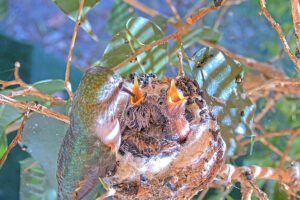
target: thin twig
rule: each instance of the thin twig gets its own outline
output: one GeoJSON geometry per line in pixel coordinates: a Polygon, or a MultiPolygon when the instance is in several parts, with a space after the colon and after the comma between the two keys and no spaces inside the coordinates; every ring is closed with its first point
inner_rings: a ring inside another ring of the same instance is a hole
{"type": "Polygon", "coordinates": [[[65,81],[64,85],[68,93],[71,100],[73,99],[73,96],[72,87],[69,79],[70,75],[70,68],[72,56],[72,52],[75,44],[77,33],[78,28],[80,23],[81,16],[84,3],[85,0],[80,0],[80,2],[77,19],[76,20],[72,37],[70,47],[68,56],[67,61],[67,63],[65,75],[65,81]]]}
{"type": "Polygon", "coordinates": [[[300,80],[298,79],[271,79],[264,83],[253,88],[251,88],[245,93],[248,95],[249,95],[259,90],[266,89],[270,89],[274,88],[278,85],[282,85],[280,86],[287,85],[300,85],[300,80]]]}
{"type": "MultiPolygon", "coordinates": [[[[156,10],[149,7],[135,0],[122,0],[125,2],[135,8],[153,17],[157,16],[161,16],[165,17],[164,15],[160,13],[156,10]]],[[[171,19],[167,21],[169,22],[169,23],[175,27],[178,27],[179,26],[175,20],[171,19]]]]}
{"type": "Polygon", "coordinates": [[[284,150],[283,155],[280,162],[279,168],[283,168],[284,167],[284,163],[287,157],[290,150],[292,144],[297,134],[296,133],[292,133],[289,139],[285,148],[285,152],[284,150]]]}
{"type": "MultiPolygon", "coordinates": [[[[295,32],[297,40],[297,50],[300,51],[300,9],[299,0],[291,0],[291,4],[293,20],[295,32]]],[[[300,56],[299,58],[296,54],[297,61],[297,65],[299,68],[300,64],[300,56]]]]}
{"type": "Polygon", "coordinates": [[[33,167],[37,164],[39,163],[36,161],[35,161],[28,166],[24,168],[24,171],[27,171],[33,167]]]}
{"type": "Polygon", "coordinates": [[[282,95],[281,93],[276,93],[273,97],[268,99],[266,104],[262,110],[255,116],[254,121],[254,122],[258,122],[263,118],[270,108],[272,108],[276,102],[282,95]]]}
{"type": "Polygon", "coordinates": [[[291,51],[287,41],[281,27],[272,17],[270,13],[268,11],[266,7],[266,5],[265,0],[260,0],[261,10],[260,14],[263,14],[271,24],[272,26],[277,32],[279,36],[282,43],[283,47],[285,51],[289,56],[290,58],[298,68],[299,71],[300,69],[300,63],[297,63],[297,59],[296,57],[291,51]]]}
{"type": "Polygon", "coordinates": [[[0,95],[0,103],[2,103],[10,105],[17,108],[23,109],[27,109],[27,108],[31,110],[45,115],[53,118],[57,119],[66,123],[70,123],[70,121],[69,117],[59,113],[47,108],[47,107],[41,105],[34,102],[24,102],[13,99],[1,94],[0,95]]]}
{"type": "Polygon", "coordinates": [[[173,14],[175,18],[178,22],[181,22],[181,18],[177,11],[176,7],[174,6],[171,0],[166,0],[167,3],[170,8],[170,9],[173,14]]]}
{"type": "Polygon", "coordinates": [[[27,107],[24,113],[24,116],[19,130],[17,134],[13,140],[10,144],[5,152],[2,156],[0,160],[0,166],[2,165],[8,154],[15,145],[21,141],[23,130],[25,126],[26,120],[27,122],[28,115],[30,111],[27,107]]]}
{"type": "MultiPolygon", "coordinates": [[[[263,138],[262,137],[259,141],[269,148],[271,150],[277,154],[281,157],[283,157],[283,152],[281,151],[275,146],[274,145],[263,138]]],[[[286,159],[290,162],[294,161],[289,157],[287,155],[286,159]]]]}
{"type": "MultiPolygon", "coordinates": [[[[209,6],[201,9],[186,20],[187,22],[187,24],[183,25],[179,30],[161,39],[156,41],[149,44],[146,44],[142,46],[134,53],[131,56],[124,60],[113,68],[114,71],[119,69],[123,66],[130,61],[134,59],[139,55],[144,52],[147,51],[153,47],[162,44],[171,39],[176,39],[182,35],[182,34],[187,32],[191,26],[210,11],[218,9],[221,6],[216,7],[213,3],[209,6]]],[[[226,1],[224,0],[222,3],[223,3],[226,1]]]]}
{"type": "MultiPolygon", "coordinates": [[[[276,136],[281,136],[293,134],[297,134],[296,135],[300,133],[300,126],[299,126],[292,128],[279,131],[268,131],[264,133],[266,134],[256,135],[255,140],[255,141],[259,141],[264,138],[268,138],[276,136]]],[[[241,145],[245,145],[251,142],[251,139],[248,139],[240,142],[241,145]]]]}
{"type": "Polygon", "coordinates": [[[231,5],[227,5],[225,4],[223,8],[217,18],[213,27],[213,30],[217,30],[220,24],[220,23],[226,12],[230,6],[231,5]]]}
{"type": "Polygon", "coordinates": [[[245,65],[251,68],[264,74],[266,77],[271,78],[286,78],[286,76],[281,72],[276,69],[270,65],[266,63],[257,62],[255,59],[242,56],[238,54],[234,53],[219,45],[214,43],[203,40],[200,40],[199,43],[204,45],[206,46],[210,46],[216,48],[220,50],[226,54],[230,57],[239,61],[240,63],[245,65]]]}

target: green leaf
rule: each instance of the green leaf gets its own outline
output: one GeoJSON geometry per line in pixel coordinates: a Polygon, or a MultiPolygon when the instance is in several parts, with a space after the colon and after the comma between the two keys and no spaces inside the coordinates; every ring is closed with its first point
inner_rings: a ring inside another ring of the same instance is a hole
{"type": "Polygon", "coordinates": [[[157,24],[163,31],[164,33],[168,25],[168,21],[169,19],[161,15],[157,15],[155,16],[154,16],[152,20],[153,20],[153,22],[157,24]]]}
{"type": "MultiPolygon", "coordinates": [[[[43,168],[46,176],[49,183],[49,187],[55,190],[57,189],[56,173],[57,159],[60,145],[69,125],[57,120],[38,113],[33,113],[28,120],[25,126],[23,133],[21,144],[28,146],[27,151],[43,168]]],[[[56,111],[65,114],[67,113],[67,106],[57,106],[52,109],[56,111]]]]}
{"type": "Polygon", "coordinates": [[[254,110],[255,106],[251,102],[249,98],[245,97],[243,88],[240,80],[242,80],[242,66],[236,61],[232,59],[225,54],[218,50],[210,47],[206,47],[196,52],[193,57],[193,61],[189,63],[193,72],[193,77],[198,81],[199,85],[204,91],[206,97],[206,101],[212,106],[213,113],[217,116],[218,123],[220,126],[222,135],[227,144],[228,154],[230,156],[242,153],[244,148],[236,141],[234,135],[252,136],[251,126],[253,120],[254,110]]]}
{"type": "Polygon", "coordinates": [[[46,93],[50,95],[55,94],[53,93],[65,90],[64,83],[64,81],[59,79],[48,79],[50,80],[45,80],[37,82],[31,85],[35,88],[40,91],[44,93],[46,93]]]}
{"type": "Polygon", "coordinates": [[[274,184],[274,187],[273,200],[277,200],[288,199],[287,193],[283,190],[282,191],[282,187],[278,182],[274,184]]]}
{"type": "Polygon", "coordinates": [[[56,198],[56,192],[53,188],[49,187],[49,184],[46,178],[43,168],[38,164],[35,165],[29,169],[25,171],[24,169],[36,161],[32,158],[27,158],[27,159],[20,161],[20,175],[21,179],[20,184],[20,200],[41,200],[39,199],[46,200],[55,200],[56,198]]]}
{"type": "MultiPolygon", "coordinates": [[[[126,29],[114,35],[105,50],[101,61],[101,65],[105,67],[112,68],[127,58],[131,56],[132,53],[138,49],[144,44],[148,44],[156,41],[164,37],[162,30],[155,24],[151,21],[147,19],[140,17],[133,17],[128,21],[126,25],[126,29]]],[[[136,61],[129,62],[120,69],[116,71],[123,76],[127,76],[132,73],[137,72],[142,72],[141,69],[142,67],[146,73],[152,72],[156,73],[158,77],[162,77],[164,73],[168,59],[167,53],[168,43],[166,43],[156,46],[152,48],[148,51],[143,53],[138,56],[136,61]]]]}
{"type": "Polygon", "coordinates": [[[124,29],[125,29],[127,21],[132,17],[134,16],[134,10],[126,3],[122,0],[114,0],[114,4],[112,8],[106,24],[106,30],[112,35],[124,29]]]}
{"type": "MultiPolygon", "coordinates": [[[[53,0],[53,1],[68,17],[74,21],[76,21],[77,16],[80,3],[80,1],[78,0],[53,0]]],[[[93,39],[98,40],[97,36],[94,33],[90,24],[86,18],[87,13],[89,12],[91,8],[95,6],[100,0],[85,0],[84,5],[82,10],[81,21],[80,25],[86,32],[90,34],[93,39]]]]}
{"type": "Polygon", "coordinates": [[[7,0],[0,0],[0,19],[4,18],[5,14],[6,16],[7,8],[7,0]]]}
{"type": "MultiPolygon", "coordinates": [[[[2,157],[5,152],[7,148],[7,138],[4,130],[0,125],[0,158],[2,157]]],[[[0,170],[1,168],[3,164],[1,165],[0,166],[0,170]]]]}

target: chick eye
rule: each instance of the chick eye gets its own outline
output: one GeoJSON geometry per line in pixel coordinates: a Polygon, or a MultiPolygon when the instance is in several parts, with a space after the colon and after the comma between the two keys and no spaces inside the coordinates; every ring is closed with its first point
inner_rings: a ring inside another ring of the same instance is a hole
{"type": "Polygon", "coordinates": [[[164,103],[163,99],[158,99],[158,104],[161,105],[164,103]]]}

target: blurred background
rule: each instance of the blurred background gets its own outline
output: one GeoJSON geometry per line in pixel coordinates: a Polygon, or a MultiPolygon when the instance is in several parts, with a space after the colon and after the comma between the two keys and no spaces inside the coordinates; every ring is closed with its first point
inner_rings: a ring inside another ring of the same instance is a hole
{"type": "MultiPolygon", "coordinates": [[[[75,23],[71,20],[50,0],[38,0],[32,1],[16,0],[12,1],[0,0],[0,80],[13,80],[14,62],[18,60],[21,64],[20,76],[26,83],[32,83],[46,79],[64,79],[64,74],[68,52],[75,23]]],[[[259,15],[260,8],[259,1],[242,0],[224,10],[212,11],[197,23],[201,26],[205,25],[213,27],[222,33],[222,37],[218,43],[233,52],[261,61],[270,63],[290,77],[298,77],[297,72],[293,64],[283,51],[278,35],[264,17],[259,15]],[[222,11],[223,15],[217,28],[216,21],[222,11]]],[[[82,71],[101,58],[106,47],[112,36],[106,24],[111,12],[114,1],[100,1],[88,14],[88,19],[98,40],[92,39],[88,33],[79,28],[72,59],[71,81],[75,90],[82,76],[82,71]]],[[[12,150],[0,172],[0,199],[19,200],[20,176],[20,166],[19,162],[30,155],[17,146],[12,150]]],[[[295,51],[296,45],[289,1],[275,0],[267,2],[268,9],[276,21],[280,23],[293,51],[295,51]]],[[[268,126],[279,129],[287,128],[292,126],[299,121],[299,114],[289,109],[290,105],[296,106],[296,111],[300,105],[299,100],[293,100],[293,104],[289,104],[289,99],[278,103],[278,110],[270,113],[263,119],[268,126]],[[284,116],[286,120],[285,123],[276,123],[284,116]]],[[[241,156],[233,162],[237,164],[271,165],[274,160],[279,159],[270,150],[260,145],[256,145],[257,157],[241,156]]],[[[212,2],[207,0],[172,0],[182,19],[189,17],[189,13],[212,2]]],[[[165,1],[153,0],[154,1],[138,0],[168,17],[174,16],[165,1]]],[[[271,181],[263,182],[259,185],[272,194],[271,199],[282,199],[282,193],[275,189],[280,187],[271,181]]],[[[152,20],[152,17],[132,8],[132,12],[137,16],[142,16],[152,20]]],[[[167,74],[176,75],[177,69],[169,64],[167,74]]],[[[189,55],[202,46],[195,45],[186,50],[189,55]]],[[[284,147],[287,139],[280,140],[275,138],[273,142],[284,147]]],[[[176,30],[173,26],[167,26],[166,35],[176,30]]],[[[265,100],[261,99],[257,103],[258,111],[264,104],[265,100]]],[[[12,133],[8,135],[8,143],[16,134],[12,133]]],[[[239,195],[233,192],[231,197],[239,199],[239,195]]],[[[65,97],[63,92],[60,96],[65,97]]]]}

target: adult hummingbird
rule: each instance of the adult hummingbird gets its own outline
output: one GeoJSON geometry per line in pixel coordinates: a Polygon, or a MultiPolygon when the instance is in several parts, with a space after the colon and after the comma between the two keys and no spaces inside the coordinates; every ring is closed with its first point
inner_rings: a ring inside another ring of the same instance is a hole
{"type": "Polygon", "coordinates": [[[107,68],[97,66],[87,70],[81,82],[73,100],[70,116],[70,125],[61,145],[58,158],[57,174],[58,188],[58,199],[70,200],[71,199],[81,199],[89,193],[99,183],[99,178],[104,177],[116,164],[116,152],[120,146],[121,138],[120,123],[118,117],[129,99],[129,91],[125,92],[123,79],[111,70],[107,68]]]}

